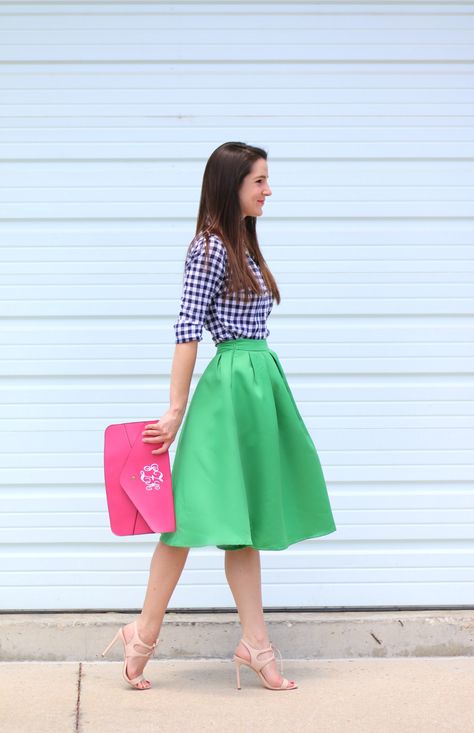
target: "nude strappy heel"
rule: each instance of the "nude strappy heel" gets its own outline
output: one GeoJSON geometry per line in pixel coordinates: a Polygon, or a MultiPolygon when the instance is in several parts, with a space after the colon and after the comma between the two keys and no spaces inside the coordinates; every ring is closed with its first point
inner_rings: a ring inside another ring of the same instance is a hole
{"type": "Polygon", "coordinates": [[[264,660],[258,659],[259,655],[271,651],[275,648],[280,657],[281,669],[280,674],[283,670],[283,664],[280,651],[272,645],[263,649],[258,649],[252,646],[242,638],[241,643],[248,649],[250,656],[250,660],[245,659],[236,654],[233,657],[236,667],[237,689],[241,689],[240,678],[240,665],[244,664],[254,670],[259,677],[265,687],[272,690],[287,690],[296,689],[297,685],[294,681],[290,681],[284,678],[280,686],[273,686],[267,681],[262,672],[263,667],[276,658],[273,652],[271,656],[264,660]]]}
{"type": "Polygon", "coordinates": [[[125,681],[135,689],[143,690],[152,687],[137,687],[138,683],[146,679],[143,674],[132,679],[129,678],[126,672],[127,664],[127,659],[139,656],[150,657],[153,653],[157,644],[161,640],[158,639],[151,645],[144,642],[139,638],[136,619],[133,623],[133,635],[129,642],[126,642],[122,626],[118,631],[112,640],[102,653],[102,656],[105,656],[119,638],[122,641],[124,649],[124,662],[122,670],[122,676],[125,681]],[[145,652],[137,651],[136,646],[146,647],[149,651],[145,652]]]}

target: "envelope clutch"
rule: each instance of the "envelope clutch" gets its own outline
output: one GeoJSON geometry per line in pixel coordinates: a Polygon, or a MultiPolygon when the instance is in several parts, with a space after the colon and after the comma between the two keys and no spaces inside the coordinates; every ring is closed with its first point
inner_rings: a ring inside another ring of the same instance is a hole
{"type": "Polygon", "coordinates": [[[164,443],[147,443],[142,441],[142,432],[147,424],[158,421],[150,421],[113,424],[106,427],[104,434],[104,475],[110,526],[113,533],[120,536],[175,531],[176,527],[169,455],[168,451],[154,456],[151,451],[160,447],[164,443]]]}

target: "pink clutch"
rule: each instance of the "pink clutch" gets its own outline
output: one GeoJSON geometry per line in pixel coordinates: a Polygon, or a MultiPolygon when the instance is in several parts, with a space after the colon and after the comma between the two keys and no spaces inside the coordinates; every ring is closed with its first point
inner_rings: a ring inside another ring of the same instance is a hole
{"type": "Polygon", "coordinates": [[[152,451],[160,447],[163,443],[147,443],[142,441],[142,432],[147,424],[158,421],[150,420],[143,422],[136,422],[110,425],[106,427],[104,435],[104,474],[108,509],[111,529],[114,534],[121,536],[174,531],[176,528],[169,456],[169,452],[153,456],[152,451]]]}

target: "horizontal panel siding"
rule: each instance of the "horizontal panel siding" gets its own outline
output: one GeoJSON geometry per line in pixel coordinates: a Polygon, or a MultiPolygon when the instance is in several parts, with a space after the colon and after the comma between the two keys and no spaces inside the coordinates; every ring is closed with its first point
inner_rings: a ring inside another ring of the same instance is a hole
{"type": "MultiPolygon", "coordinates": [[[[2,437],[0,579],[1,609],[129,609],[141,607],[155,539],[114,537],[109,528],[103,481],[103,429],[111,422],[159,418],[167,408],[174,341],[172,326],[179,304],[185,252],[193,233],[204,164],[211,151],[224,140],[244,140],[267,149],[273,195],[258,228],[262,249],[281,289],[282,301],[269,318],[270,344],[278,353],[323,465],[338,532],[294,545],[283,553],[262,552],[264,605],[323,607],[466,605],[474,603],[474,334],[473,79],[474,3],[396,2],[225,3],[37,2],[0,3],[0,236],[1,240],[0,429],[2,437]]],[[[213,548],[193,549],[171,601],[174,608],[232,607],[234,603],[223,572],[223,553],[213,548]]],[[[215,350],[208,332],[198,353],[191,391],[215,350]]]]}

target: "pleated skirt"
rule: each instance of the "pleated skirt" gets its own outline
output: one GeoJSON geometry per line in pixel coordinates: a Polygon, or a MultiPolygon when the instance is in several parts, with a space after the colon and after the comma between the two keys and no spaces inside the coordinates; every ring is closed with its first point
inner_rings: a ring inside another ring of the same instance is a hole
{"type": "Polygon", "coordinates": [[[269,348],[266,340],[241,338],[220,343],[197,383],[181,427],[172,468],[172,482],[177,530],[160,534],[161,541],[168,545],[188,547],[215,546],[220,549],[238,549],[248,546],[262,550],[282,550],[299,541],[332,533],[336,530],[324,476],[315,446],[296,404],[277,354],[269,348]]]}

